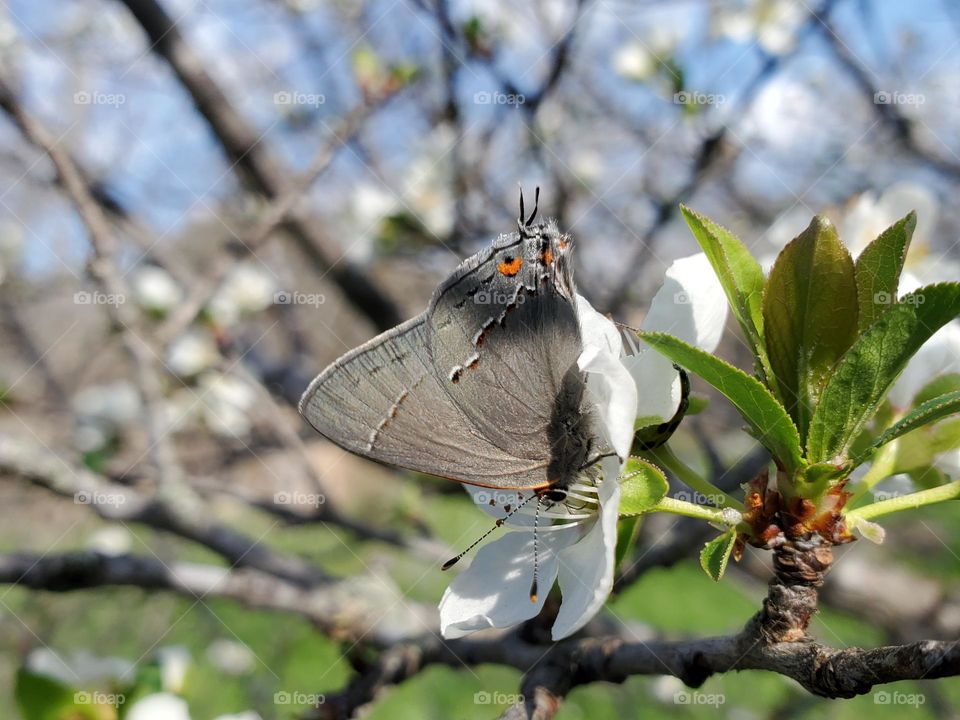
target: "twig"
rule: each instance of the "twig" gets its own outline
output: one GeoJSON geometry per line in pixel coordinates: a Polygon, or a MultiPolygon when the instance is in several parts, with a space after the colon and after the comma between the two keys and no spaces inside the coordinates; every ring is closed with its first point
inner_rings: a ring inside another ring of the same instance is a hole
{"type": "Polygon", "coordinates": [[[110,482],[89,470],[72,466],[56,455],[23,439],[0,434],[0,473],[21,477],[81,504],[85,504],[105,519],[126,522],[140,522],[205,546],[222,556],[234,566],[252,567],[303,586],[316,585],[329,579],[321,569],[298,557],[277,552],[257,540],[215,521],[205,506],[191,490],[148,496],[129,487],[110,482]]]}
{"type": "Polygon", "coordinates": [[[260,214],[257,223],[238,239],[239,245],[232,254],[221,252],[211,267],[207,268],[197,281],[190,294],[171,314],[157,332],[158,343],[163,346],[182,333],[195,320],[210,301],[240,257],[254,254],[290,217],[298,202],[302,201],[312,185],[329,167],[339,148],[348,143],[357,135],[366,119],[370,117],[374,109],[368,104],[352,112],[343,120],[338,128],[330,132],[331,137],[316,155],[308,170],[281,195],[273,199],[260,214]]]}
{"type": "MultiPolygon", "coordinates": [[[[210,126],[228,159],[256,189],[271,200],[287,195],[293,173],[273,155],[259,133],[237,112],[226,95],[206,69],[206,63],[182,35],[177,24],[156,0],[121,0],[147,35],[150,50],[167,62],[210,126]]],[[[384,330],[399,324],[401,317],[394,303],[385,296],[357,266],[342,256],[342,252],[324,236],[318,224],[296,208],[294,204],[289,213],[287,225],[302,251],[326,273],[342,290],[346,298],[379,329],[384,330]]]]}
{"type": "Polygon", "coordinates": [[[113,260],[115,248],[109,224],[81,174],[67,152],[59,147],[54,137],[22,108],[5,78],[0,77],[0,106],[17,125],[27,140],[45,152],[55,167],[60,184],[75,206],[87,230],[95,256],[88,265],[91,273],[106,295],[115,298],[114,302],[103,304],[115,328],[119,331],[124,348],[136,367],[137,386],[147,416],[145,422],[149,442],[148,453],[164,484],[180,484],[183,477],[165,428],[162,385],[154,352],[134,329],[140,324],[135,309],[124,301],[132,294],[113,260]]]}
{"type": "Polygon", "coordinates": [[[398,639],[422,634],[435,610],[400,598],[397,590],[375,577],[361,576],[306,588],[251,568],[236,569],[179,561],[166,563],[154,556],[110,555],[87,551],[42,555],[23,553],[0,555],[0,582],[38,590],[65,592],[111,586],[130,586],[158,590],[168,590],[198,601],[211,597],[227,598],[248,607],[283,611],[307,618],[321,631],[332,637],[365,641],[384,648],[398,639]]]}

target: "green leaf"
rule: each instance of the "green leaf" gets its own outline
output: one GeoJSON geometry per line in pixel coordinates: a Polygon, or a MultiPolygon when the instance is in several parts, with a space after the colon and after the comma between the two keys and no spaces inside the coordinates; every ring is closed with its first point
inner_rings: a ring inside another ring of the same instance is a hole
{"type": "Polygon", "coordinates": [[[707,575],[715,581],[719,581],[722,577],[728,564],[730,556],[734,546],[737,533],[732,529],[706,543],[700,553],[700,564],[707,575]]]}
{"type": "Polygon", "coordinates": [[[757,368],[763,379],[770,375],[764,342],[762,303],[764,282],[763,271],[748,249],[737,237],[721,226],[681,204],[681,211],[692,233],[711,264],[724,290],[733,313],[737,319],[754,356],[757,368]]]}
{"type": "Polygon", "coordinates": [[[885,309],[897,300],[900,275],[916,224],[916,212],[911,212],[885,231],[868,245],[857,259],[855,269],[859,312],[858,326],[861,333],[876,321],[885,309]]]}
{"type": "Polygon", "coordinates": [[[949,373],[936,377],[925,385],[917,392],[912,401],[912,407],[916,407],[927,401],[944,394],[960,390],[960,373],[949,373]]]}
{"type": "Polygon", "coordinates": [[[669,485],[665,475],[658,467],[642,459],[632,457],[628,459],[624,473],[620,478],[621,496],[619,512],[621,517],[642,514],[651,511],[669,491],[669,485]]]}
{"type": "Polygon", "coordinates": [[[19,710],[25,720],[114,720],[117,716],[115,708],[96,701],[92,693],[77,691],[49,677],[22,668],[17,671],[15,683],[14,693],[19,710]]]}
{"type": "Polygon", "coordinates": [[[796,470],[803,465],[799,436],[796,428],[780,403],[761,382],[722,360],[667,334],[651,332],[640,332],[639,337],[660,352],[682,366],[698,375],[729,399],[747,422],[756,438],[767,448],[782,467],[789,471],[796,470]]]}
{"type": "Polygon", "coordinates": [[[921,288],[890,307],[882,316],[861,335],[841,360],[824,390],[811,424],[807,445],[807,457],[813,462],[825,461],[846,455],[852,440],[874,414],[911,357],[939,328],[960,315],[960,283],[943,283],[921,288]]]}
{"type": "MultiPolygon", "coordinates": [[[[955,391],[929,400],[918,406],[884,432],[873,442],[871,449],[877,448],[920,427],[931,424],[960,411],[960,391],[955,391]]],[[[865,458],[861,456],[857,462],[862,462],[865,458]]]]}
{"type": "Polygon", "coordinates": [[[775,385],[780,399],[794,420],[803,442],[821,394],[837,362],[853,343],[857,333],[857,293],[853,260],[838,238],[835,228],[826,218],[817,215],[806,229],[781,251],[767,279],[763,299],[763,314],[766,348],[775,377],[775,385]]]}

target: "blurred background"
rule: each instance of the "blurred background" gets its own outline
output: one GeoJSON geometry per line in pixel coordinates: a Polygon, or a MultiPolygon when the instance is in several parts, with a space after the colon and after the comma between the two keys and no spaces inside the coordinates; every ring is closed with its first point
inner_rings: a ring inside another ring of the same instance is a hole
{"type": "MultiPolygon", "coordinates": [[[[438,563],[488,529],[488,520],[455,485],[386,469],[347,455],[315,436],[296,415],[295,403],[312,376],[343,352],[422,310],[433,288],[461,260],[515,225],[519,186],[542,189],[540,209],[575,237],[578,288],[601,310],[636,325],[671,261],[697,250],[677,211],[682,201],[737,232],[766,266],[816,212],[829,215],[854,253],[911,208],[920,214],[907,269],[910,283],[960,278],[960,84],[960,5],[950,0],[647,0],[502,0],[6,0],[0,8],[0,584],[0,705],[3,717],[115,719],[110,697],[161,698],[135,718],[289,718],[331,701],[380,646],[436,625],[435,606],[447,582],[438,563]],[[309,593],[333,586],[323,603],[309,593]]],[[[814,632],[837,647],[960,635],[960,530],[955,511],[941,506],[889,522],[886,546],[859,542],[840,548],[814,632]]],[[[557,717],[726,717],[735,718],[960,717],[960,680],[902,684],[851,701],[821,701],[780,677],[748,672],[712,678],[697,696],[670,677],[575,689],[557,717]]],[[[717,585],[696,566],[703,528],[671,518],[646,519],[636,565],[597,624],[617,624],[635,638],[699,636],[738,630],[759,605],[767,581],[762,557],[751,553],[717,585]]],[[[491,718],[511,702],[520,678],[515,669],[431,667],[363,708],[370,718],[491,718]]],[[[674,443],[687,459],[734,487],[758,461],[736,415],[718,400],[684,426],[674,443]]],[[[916,376],[960,370],[956,322],[916,376]]],[[[731,326],[720,353],[743,368],[750,357],[731,326]]],[[[937,472],[957,472],[953,456],[940,459],[937,472]]]]}

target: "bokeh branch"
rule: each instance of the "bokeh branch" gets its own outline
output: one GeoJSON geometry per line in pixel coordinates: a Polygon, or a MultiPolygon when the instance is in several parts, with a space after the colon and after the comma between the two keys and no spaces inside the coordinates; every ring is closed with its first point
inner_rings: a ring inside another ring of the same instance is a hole
{"type": "MultiPolygon", "coordinates": [[[[125,4],[145,32],[151,50],[168,63],[212,129],[231,165],[243,171],[244,177],[256,190],[271,200],[289,194],[292,174],[270,151],[265,138],[243,119],[206,68],[206,64],[201,57],[188,43],[177,24],[156,0],[123,0],[125,4]]],[[[286,225],[304,254],[330,277],[342,290],[345,298],[359,309],[377,329],[384,330],[399,323],[401,318],[393,302],[353,263],[342,254],[322,233],[321,227],[306,213],[292,207],[284,210],[287,220],[286,225]]]]}

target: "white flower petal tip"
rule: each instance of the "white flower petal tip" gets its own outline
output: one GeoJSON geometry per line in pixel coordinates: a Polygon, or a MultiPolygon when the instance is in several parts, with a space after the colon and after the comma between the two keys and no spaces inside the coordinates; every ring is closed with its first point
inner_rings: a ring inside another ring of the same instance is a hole
{"type": "Polygon", "coordinates": [[[725,293],[705,254],[700,253],[676,260],[667,270],[663,285],[654,298],[643,324],[643,330],[669,333],[688,343],[708,352],[714,351],[718,345],[725,326],[728,309],[725,293]]]}
{"type": "Polygon", "coordinates": [[[854,517],[847,520],[852,520],[851,524],[852,528],[858,531],[866,539],[876,544],[882,544],[885,539],[885,529],[879,524],[863,519],[854,517]]]}

